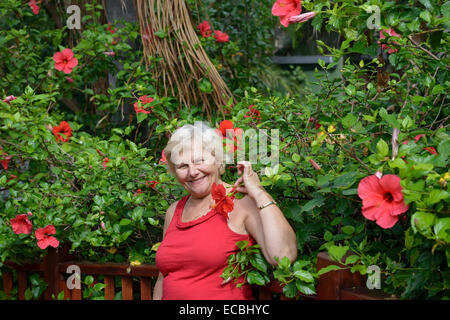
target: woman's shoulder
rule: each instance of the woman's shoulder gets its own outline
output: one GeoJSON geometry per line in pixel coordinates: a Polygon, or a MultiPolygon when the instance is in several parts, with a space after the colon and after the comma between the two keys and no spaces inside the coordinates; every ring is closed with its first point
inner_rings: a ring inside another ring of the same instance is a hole
{"type": "Polygon", "coordinates": [[[171,222],[174,216],[177,207],[179,202],[183,200],[184,198],[181,199],[176,201],[171,204],[168,208],[165,215],[164,222],[164,229],[163,231],[165,235],[165,233],[171,222]]]}

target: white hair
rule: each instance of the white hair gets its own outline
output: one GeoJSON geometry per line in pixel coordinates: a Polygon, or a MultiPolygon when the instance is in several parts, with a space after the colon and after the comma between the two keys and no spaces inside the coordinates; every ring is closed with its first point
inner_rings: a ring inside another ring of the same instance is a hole
{"type": "Polygon", "coordinates": [[[201,149],[210,152],[215,158],[216,164],[220,165],[220,174],[224,174],[223,144],[221,135],[217,131],[217,130],[210,127],[206,122],[197,121],[193,124],[187,124],[177,129],[172,135],[164,149],[164,153],[167,160],[169,172],[174,173],[175,169],[174,168],[179,160],[179,156],[182,151],[192,147],[193,145],[197,146],[201,146],[201,149]]]}

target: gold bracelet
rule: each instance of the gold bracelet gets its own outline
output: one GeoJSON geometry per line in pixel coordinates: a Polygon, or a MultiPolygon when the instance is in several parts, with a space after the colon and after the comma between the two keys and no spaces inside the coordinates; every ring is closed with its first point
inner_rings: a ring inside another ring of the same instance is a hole
{"type": "Polygon", "coordinates": [[[259,210],[261,210],[268,206],[274,204],[274,205],[278,204],[274,201],[271,201],[259,207],[259,210]]]}

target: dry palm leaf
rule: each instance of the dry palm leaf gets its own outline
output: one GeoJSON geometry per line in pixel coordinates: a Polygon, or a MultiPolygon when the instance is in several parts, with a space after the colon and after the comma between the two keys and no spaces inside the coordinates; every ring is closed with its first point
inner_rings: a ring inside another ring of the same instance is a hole
{"type": "Polygon", "coordinates": [[[214,104],[222,112],[224,107],[232,96],[231,92],[208,57],[199,40],[192,21],[187,5],[184,0],[136,0],[136,8],[142,36],[145,61],[147,69],[152,72],[156,82],[156,87],[160,95],[171,95],[178,98],[181,106],[202,105],[202,109],[210,117],[214,104]],[[203,78],[209,80],[213,91],[209,93],[200,90],[200,82],[203,78]],[[152,63],[153,58],[160,58],[160,62],[152,63]]]}

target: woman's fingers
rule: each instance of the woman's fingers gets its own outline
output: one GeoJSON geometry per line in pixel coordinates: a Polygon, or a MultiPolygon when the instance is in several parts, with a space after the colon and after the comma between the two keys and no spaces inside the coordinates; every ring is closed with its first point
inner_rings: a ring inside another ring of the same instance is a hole
{"type": "Polygon", "coordinates": [[[243,174],[247,176],[252,174],[253,173],[251,165],[251,163],[247,161],[239,161],[237,165],[238,169],[238,175],[242,175],[243,174]]]}

